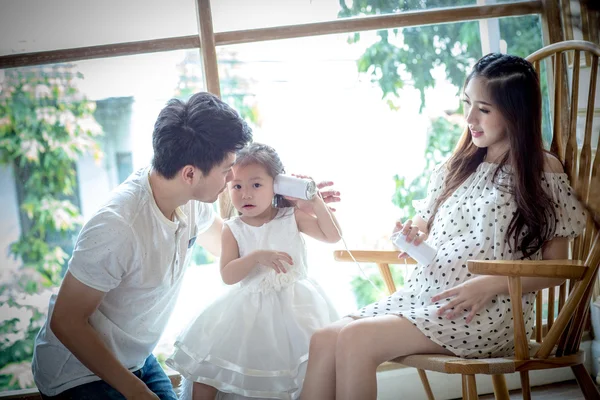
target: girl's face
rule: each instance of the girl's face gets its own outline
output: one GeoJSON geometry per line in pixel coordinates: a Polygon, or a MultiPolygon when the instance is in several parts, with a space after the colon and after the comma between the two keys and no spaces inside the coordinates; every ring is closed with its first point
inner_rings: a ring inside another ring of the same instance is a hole
{"type": "Polygon", "coordinates": [[[478,147],[483,148],[488,148],[487,161],[497,161],[509,148],[510,144],[507,131],[507,125],[505,119],[494,105],[488,92],[485,78],[475,77],[470,80],[465,88],[463,101],[466,119],[473,143],[478,147]]]}
{"type": "Polygon", "coordinates": [[[233,178],[229,185],[230,194],[234,207],[245,217],[259,217],[271,212],[271,206],[274,195],[273,184],[273,179],[262,165],[256,164],[250,164],[242,166],[233,166],[233,178]]]}

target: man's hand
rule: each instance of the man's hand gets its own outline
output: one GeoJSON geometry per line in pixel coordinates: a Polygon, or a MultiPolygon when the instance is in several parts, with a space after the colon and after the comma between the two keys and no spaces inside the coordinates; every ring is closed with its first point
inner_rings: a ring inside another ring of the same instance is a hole
{"type": "MultiPolygon", "coordinates": [[[[334,182],[330,181],[322,181],[316,185],[321,196],[325,203],[329,203],[340,202],[341,200],[339,191],[331,190],[320,190],[327,187],[333,186],[334,182]]],[[[332,212],[337,210],[329,205],[329,208],[332,212]]]]}
{"type": "Polygon", "coordinates": [[[157,395],[146,387],[144,388],[146,389],[141,389],[136,392],[133,393],[125,396],[127,400],[160,400],[159,396],[157,395]]]}
{"type": "MultiPolygon", "coordinates": [[[[319,192],[318,194],[323,200],[326,204],[340,202],[341,200],[339,191],[331,190],[321,190],[324,188],[331,187],[334,183],[331,181],[322,181],[316,185],[319,192]]],[[[299,201],[297,199],[285,197],[290,201],[296,205],[299,209],[305,212],[310,215],[314,215],[311,202],[305,201],[299,201]]],[[[305,179],[312,179],[312,177],[304,175],[292,174],[292,176],[305,179]]],[[[337,210],[330,206],[327,207],[333,212],[337,210]]]]}

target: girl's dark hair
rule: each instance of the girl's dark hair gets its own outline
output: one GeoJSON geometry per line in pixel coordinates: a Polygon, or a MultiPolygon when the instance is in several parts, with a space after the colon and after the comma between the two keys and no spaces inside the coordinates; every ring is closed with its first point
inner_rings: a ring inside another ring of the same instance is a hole
{"type": "MultiPolygon", "coordinates": [[[[269,175],[274,179],[277,175],[286,173],[284,167],[276,151],[270,146],[258,143],[253,143],[238,151],[235,165],[243,166],[253,164],[257,164],[263,166],[269,175]]],[[[275,195],[274,204],[279,208],[291,207],[294,205],[282,196],[277,194],[275,195]]]]}
{"type": "MultiPolygon", "coordinates": [[[[521,250],[524,257],[528,258],[535,254],[547,240],[551,239],[555,231],[556,221],[553,201],[542,187],[546,152],[543,147],[541,123],[542,106],[539,79],[531,63],[520,57],[495,53],[491,53],[481,58],[475,65],[466,80],[464,87],[474,78],[483,78],[495,108],[502,114],[506,123],[510,146],[508,152],[500,162],[493,175],[493,180],[497,183],[497,176],[502,171],[512,175],[512,187],[498,187],[512,194],[517,205],[517,209],[510,222],[506,233],[507,241],[512,249],[521,250]],[[504,168],[507,164],[511,168],[504,168]]],[[[488,148],[479,148],[473,143],[468,127],[463,134],[453,154],[446,164],[447,174],[443,191],[434,205],[434,212],[428,223],[430,230],[436,212],[442,203],[473,173],[484,160],[488,148]]]]}

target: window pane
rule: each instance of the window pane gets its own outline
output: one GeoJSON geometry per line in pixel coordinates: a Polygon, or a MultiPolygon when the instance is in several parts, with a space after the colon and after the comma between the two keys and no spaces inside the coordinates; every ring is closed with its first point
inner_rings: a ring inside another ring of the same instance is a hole
{"type": "MultiPolygon", "coordinates": [[[[283,1],[255,0],[240,1],[236,0],[219,0],[212,2],[213,25],[216,32],[261,28],[328,21],[340,18],[348,18],[369,15],[376,15],[397,14],[402,12],[477,5],[478,0],[424,0],[393,1],[375,0],[287,0],[283,1]],[[252,18],[247,17],[252,14],[252,18]]],[[[488,1],[488,3],[512,3],[516,0],[501,0],[499,1],[488,1]]]]}
{"type": "MultiPolygon", "coordinates": [[[[18,388],[22,385],[32,385],[30,367],[33,340],[45,318],[50,294],[56,293],[80,228],[107,200],[111,191],[133,171],[149,164],[152,156],[151,137],[156,117],[168,100],[176,96],[186,97],[182,89],[188,70],[193,70],[193,81],[203,81],[199,66],[186,59],[187,51],[84,61],[76,64],[5,70],[0,72],[0,159],[6,162],[0,164],[0,211],[2,219],[0,228],[0,371],[6,366],[12,366],[0,374],[0,390],[18,388]],[[98,125],[104,133],[98,136],[84,135],[80,129],[97,131],[98,125]],[[79,145],[88,151],[79,156],[75,153],[79,145]],[[71,154],[70,163],[58,162],[71,154]],[[69,176],[69,183],[64,185],[63,175],[69,176]],[[84,79],[77,79],[75,73],[83,73],[84,79]],[[11,382],[13,373],[22,377],[11,382]],[[98,144],[101,154],[95,151],[94,144],[98,144]],[[80,102],[84,96],[91,101],[80,102]]],[[[197,246],[192,257],[194,264],[207,264],[202,266],[189,266],[190,280],[197,283],[199,274],[214,277],[196,300],[205,305],[216,296],[222,286],[215,261],[197,246]]],[[[178,331],[183,328],[181,321],[172,325],[178,331]]]]}
{"type": "MultiPolygon", "coordinates": [[[[138,41],[181,36],[194,35],[198,33],[195,2],[190,0],[175,0],[168,2],[157,0],[142,1],[138,0],[123,2],[112,0],[101,2],[74,2],[66,0],[34,0],[22,1],[0,0],[0,55],[4,55],[138,41]]],[[[401,10],[397,2],[387,2],[380,0],[345,1],[343,7],[338,0],[290,0],[273,2],[268,0],[213,0],[211,5],[215,32],[219,32],[317,22],[356,16],[392,14],[410,11],[477,4],[476,0],[451,1],[447,0],[413,0],[404,2],[401,10]]],[[[502,0],[495,3],[511,3],[515,0],[502,0]]]]}
{"type": "MultiPolygon", "coordinates": [[[[391,248],[388,238],[395,220],[414,216],[412,201],[424,197],[428,174],[433,165],[448,157],[464,127],[458,95],[468,71],[482,54],[479,22],[470,22],[408,28],[398,31],[363,32],[358,35],[334,35],[222,47],[219,65],[236,64],[238,80],[244,82],[244,93],[251,102],[256,118],[255,139],[272,145],[277,149],[288,172],[312,175],[317,180],[333,180],[342,193],[344,201],[336,207],[346,241],[351,249],[391,248]]],[[[336,263],[332,259],[332,249],[343,249],[343,242],[333,246],[310,241],[309,255],[311,272],[325,288],[343,316],[374,296],[380,296],[363,277],[363,273],[372,274],[371,280],[380,280],[375,265],[361,265],[336,263]]],[[[504,50],[524,57],[541,47],[541,32],[538,15],[498,19],[498,36],[504,50]]],[[[410,268],[399,266],[394,271],[399,286],[410,268]]]]}
{"type": "MultiPolygon", "coordinates": [[[[421,95],[400,65],[396,65],[407,82],[397,96],[384,95],[381,85],[387,81],[382,72],[386,68],[366,68],[364,73],[359,72],[362,63],[378,61],[367,57],[370,47],[379,42],[376,32],[362,33],[359,42],[350,45],[346,34],[229,46],[225,46],[220,60],[221,65],[236,62],[239,80],[246,82],[245,94],[256,111],[255,140],[273,145],[278,152],[288,172],[311,175],[317,180],[333,180],[342,194],[343,200],[336,208],[346,241],[350,249],[393,249],[388,239],[394,224],[403,211],[392,202],[397,192],[398,176],[404,179],[408,188],[423,192],[428,181],[421,180],[411,188],[411,184],[427,166],[424,154],[432,123],[441,117],[443,122],[437,136],[453,136],[454,131],[445,129],[461,119],[460,115],[448,117],[446,110],[456,111],[458,107],[457,89],[444,78],[443,70],[432,65],[435,88],[426,90],[424,107],[421,113],[421,95]]],[[[343,242],[331,245],[309,240],[309,271],[325,289],[342,315],[383,294],[373,289],[370,282],[360,278],[368,274],[371,280],[381,282],[375,265],[357,265],[353,263],[338,263],[333,260],[333,249],[343,249],[343,242]]],[[[397,266],[394,271],[399,286],[410,267],[397,266]]],[[[448,152],[452,147],[443,143],[443,151],[448,152]]]]}
{"type": "Polygon", "coordinates": [[[126,1],[110,0],[97,2],[89,1],[45,0],[30,0],[24,1],[0,0],[0,55],[71,48],[137,41],[198,34],[195,4],[193,0],[172,0],[167,2],[159,0],[142,0],[126,1]]]}

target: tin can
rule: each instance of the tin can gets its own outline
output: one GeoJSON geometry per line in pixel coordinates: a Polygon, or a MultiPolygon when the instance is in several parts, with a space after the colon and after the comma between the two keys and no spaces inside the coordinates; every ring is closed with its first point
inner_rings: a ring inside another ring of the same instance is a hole
{"type": "Polygon", "coordinates": [[[279,195],[306,200],[311,200],[316,195],[317,191],[316,185],[314,181],[310,179],[296,177],[288,175],[277,175],[274,180],[274,192],[279,195]]]}
{"type": "Polygon", "coordinates": [[[402,251],[407,253],[411,257],[424,266],[428,265],[434,260],[437,253],[437,250],[427,243],[423,242],[416,246],[412,242],[408,243],[406,240],[406,236],[400,232],[397,232],[392,235],[391,239],[395,246],[402,251]]]}

